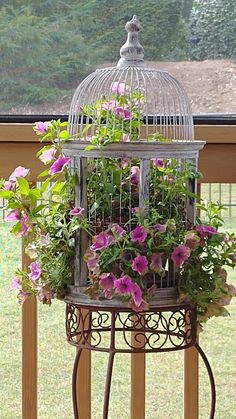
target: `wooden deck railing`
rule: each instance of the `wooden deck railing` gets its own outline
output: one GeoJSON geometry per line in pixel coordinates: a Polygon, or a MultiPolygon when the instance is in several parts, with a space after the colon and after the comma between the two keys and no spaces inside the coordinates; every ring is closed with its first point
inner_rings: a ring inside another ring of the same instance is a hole
{"type": "MultiPolygon", "coordinates": [[[[204,183],[236,183],[236,125],[200,125],[195,127],[195,137],[206,141],[207,143],[200,155],[199,168],[204,176],[204,183]]],[[[36,152],[41,146],[33,132],[31,124],[1,124],[0,137],[0,176],[5,178],[19,165],[31,168],[31,181],[37,181],[37,175],[43,168],[35,157],[36,152]]],[[[30,299],[22,306],[22,419],[37,419],[37,304],[34,299],[30,299]]],[[[198,419],[198,358],[195,349],[189,349],[185,351],[184,398],[184,419],[198,419]]],[[[131,419],[144,419],[145,415],[145,382],[144,378],[145,368],[145,355],[140,355],[132,358],[131,367],[131,419]]],[[[82,407],[80,419],[90,419],[91,389],[91,362],[88,352],[84,357],[80,369],[81,374],[78,380],[78,398],[82,407]]],[[[23,266],[29,262],[22,251],[22,260],[23,266]]]]}

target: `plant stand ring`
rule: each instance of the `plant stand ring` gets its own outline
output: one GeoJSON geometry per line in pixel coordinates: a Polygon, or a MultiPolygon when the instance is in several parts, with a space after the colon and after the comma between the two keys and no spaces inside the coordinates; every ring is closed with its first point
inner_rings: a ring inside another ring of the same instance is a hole
{"type": "Polygon", "coordinates": [[[132,311],[128,308],[124,308],[108,307],[104,302],[104,306],[96,306],[95,302],[89,306],[73,303],[66,300],[66,329],[67,339],[70,344],[78,348],[74,364],[72,380],[72,392],[74,415],[74,419],[79,419],[79,407],[77,402],[76,389],[77,373],[80,359],[83,350],[97,351],[109,353],[103,408],[103,419],[108,419],[110,392],[114,359],[116,353],[144,353],[167,352],[186,349],[191,347],[195,347],[199,353],[206,367],[210,381],[211,391],[211,409],[209,419],[214,419],[216,398],[215,385],[213,374],[207,358],[197,341],[196,328],[196,306],[186,303],[166,305],[154,307],[147,311],[140,313],[132,311]]]}

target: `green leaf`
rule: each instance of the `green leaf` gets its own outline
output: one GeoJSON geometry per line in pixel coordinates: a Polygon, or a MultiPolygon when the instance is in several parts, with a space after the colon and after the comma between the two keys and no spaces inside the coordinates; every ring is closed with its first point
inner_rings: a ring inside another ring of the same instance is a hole
{"type": "Polygon", "coordinates": [[[19,178],[21,177],[17,178],[17,182],[19,186],[19,188],[21,195],[26,196],[30,195],[29,194],[30,189],[29,184],[29,182],[24,178],[19,178]]]}
{"type": "Polygon", "coordinates": [[[48,187],[48,186],[50,182],[50,178],[46,179],[42,184],[41,188],[41,192],[44,193],[48,187]]]}
{"type": "Polygon", "coordinates": [[[93,145],[88,145],[85,149],[85,151],[88,151],[96,149],[97,147],[93,145]]]}
{"type": "Polygon", "coordinates": [[[69,139],[70,137],[70,135],[68,131],[66,130],[62,130],[59,135],[60,138],[65,139],[69,139]]]}
{"type": "Polygon", "coordinates": [[[49,169],[47,169],[45,170],[38,175],[38,179],[39,178],[45,177],[49,175],[49,169]]]}
{"type": "Polygon", "coordinates": [[[42,195],[40,190],[38,189],[33,189],[29,191],[29,197],[34,201],[36,201],[40,199],[42,195]]]}
{"type": "Polygon", "coordinates": [[[21,224],[19,220],[13,227],[11,230],[11,233],[15,234],[19,232],[21,229],[21,224]]]}
{"type": "Polygon", "coordinates": [[[57,182],[54,186],[52,190],[53,193],[56,194],[60,194],[64,187],[65,187],[66,183],[67,182],[63,181],[61,182],[57,182]]]}
{"type": "Polygon", "coordinates": [[[9,199],[15,196],[15,193],[11,191],[4,190],[0,190],[0,197],[4,198],[5,199],[9,199]]]}

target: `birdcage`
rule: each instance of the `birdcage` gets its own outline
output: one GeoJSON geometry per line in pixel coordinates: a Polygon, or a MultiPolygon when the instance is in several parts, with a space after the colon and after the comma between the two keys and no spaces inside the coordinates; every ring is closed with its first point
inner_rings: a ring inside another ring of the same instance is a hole
{"type": "MultiPolygon", "coordinates": [[[[151,216],[156,221],[154,236],[158,238],[164,230],[170,233],[194,223],[195,217],[195,206],[196,176],[186,179],[186,170],[196,171],[199,151],[205,142],[194,140],[193,121],[189,101],[183,88],[178,81],[165,71],[146,67],[143,59],[144,51],[138,40],[138,34],[141,28],[138,20],[135,15],[132,20],[126,24],[128,39],[120,51],[121,57],[116,67],[98,69],[82,81],[75,92],[71,105],[69,116],[69,129],[72,139],[63,146],[63,153],[71,158],[71,167],[75,174],[75,206],[84,208],[84,212],[94,236],[103,239],[108,236],[112,237],[111,243],[123,234],[129,234],[140,247],[141,255],[145,254],[147,237],[142,229],[137,230],[141,218],[144,225],[151,216]],[[134,238],[134,230],[137,234],[134,238]]],[[[92,267],[92,258],[96,259],[96,251],[99,247],[85,230],[81,230],[76,236],[76,252],[73,283],[68,288],[68,295],[78,303],[91,304],[91,297],[96,297],[96,304],[111,306],[124,306],[128,303],[120,299],[118,293],[110,294],[97,289],[88,292],[91,282],[98,284],[95,267],[91,273],[87,267],[92,267]],[[90,256],[90,264],[85,262],[90,256]]],[[[144,294],[152,290],[149,297],[149,305],[176,301],[178,294],[179,269],[164,251],[157,255],[159,268],[147,273],[136,270],[135,275],[140,275],[144,294]]],[[[122,277],[122,268],[113,254],[110,266],[114,278],[122,277]]],[[[132,262],[138,253],[129,246],[124,249],[123,257],[132,262]]]]}

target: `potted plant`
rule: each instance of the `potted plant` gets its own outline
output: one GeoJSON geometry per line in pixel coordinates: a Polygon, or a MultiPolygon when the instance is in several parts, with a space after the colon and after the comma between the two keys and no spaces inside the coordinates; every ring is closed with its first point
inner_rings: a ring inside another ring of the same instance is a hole
{"type": "MultiPolygon", "coordinates": [[[[234,267],[236,262],[236,239],[234,234],[222,233],[220,228],[223,223],[219,214],[222,208],[210,202],[207,206],[199,205],[200,210],[205,213],[204,223],[198,217],[196,225],[186,222],[184,203],[187,197],[194,198],[187,186],[187,179],[195,179],[200,176],[189,164],[180,169],[178,160],[172,159],[153,159],[150,178],[150,188],[155,188],[147,211],[136,206],[139,181],[139,166],[120,159],[114,162],[101,159],[96,162],[96,171],[92,159],[88,181],[88,195],[97,190],[96,202],[90,208],[90,216],[86,217],[84,208],[75,206],[74,195],[75,174],[70,165],[70,158],[62,154],[62,145],[71,137],[66,128],[68,123],[57,121],[37,122],[34,128],[41,142],[51,142],[39,151],[37,157],[48,167],[39,176],[41,183],[36,185],[30,182],[30,169],[19,166],[10,175],[8,180],[1,180],[0,194],[6,201],[7,216],[5,220],[15,222],[11,232],[24,240],[25,248],[32,261],[27,270],[18,269],[11,283],[11,289],[17,290],[19,303],[23,304],[26,299],[33,295],[44,304],[50,304],[54,297],[63,297],[67,287],[72,282],[76,232],[83,230],[90,236],[90,244],[84,255],[88,270],[88,284],[86,292],[93,299],[108,299],[118,298],[134,311],[142,311],[148,308],[148,304],[160,285],[166,281],[166,265],[173,266],[178,283],[174,282],[178,289],[178,301],[191,301],[197,304],[200,324],[212,316],[227,315],[226,307],[236,293],[236,289],[228,283],[226,267],[234,267]],[[116,215],[115,222],[111,222],[105,203],[110,196],[111,176],[113,176],[113,188],[115,192],[112,202],[107,203],[116,215]],[[121,208],[127,208],[128,197],[126,186],[131,188],[132,205],[127,209],[132,211],[131,217],[127,218],[126,211],[119,212],[120,206],[116,207],[118,196],[121,208]],[[158,198],[164,189],[165,193],[162,201],[158,198]],[[119,185],[122,178],[122,195],[120,195],[119,185]],[[149,280],[154,274],[156,279],[150,284],[149,280]]],[[[88,150],[94,147],[107,147],[102,140],[104,133],[98,132],[96,138],[89,138],[88,150]]],[[[117,126],[117,138],[121,129],[117,126]]],[[[126,141],[127,137],[118,140],[126,141]]]]}

